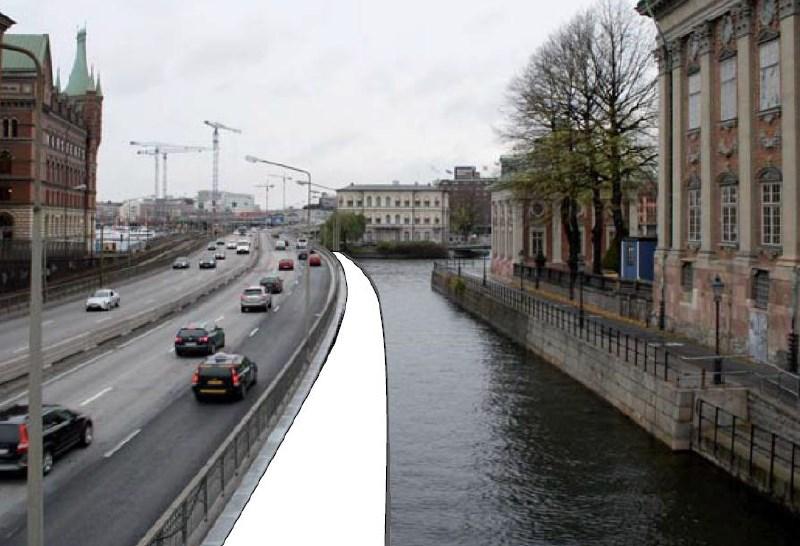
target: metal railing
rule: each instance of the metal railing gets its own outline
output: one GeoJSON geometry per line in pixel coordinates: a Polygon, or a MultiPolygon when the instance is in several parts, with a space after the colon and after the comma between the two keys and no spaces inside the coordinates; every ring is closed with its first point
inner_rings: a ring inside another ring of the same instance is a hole
{"type": "Polygon", "coordinates": [[[694,424],[695,429],[692,440],[694,449],[718,462],[722,467],[727,467],[732,474],[744,477],[762,491],[784,498],[793,506],[800,502],[800,445],[781,435],[765,429],[736,416],[717,406],[700,399],[696,404],[694,424]]]}
{"type": "Polygon", "coordinates": [[[719,359],[719,367],[714,371],[699,370],[665,344],[604,323],[569,305],[555,303],[515,288],[482,277],[477,270],[481,262],[451,261],[445,262],[434,262],[434,271],[445,271],[456,274],[458,279],[473,290],[478,291],[511,308],[544,323],[566,331],[583,342],[614,355],[621,360],[679,388],[703,389],[731,381],[758,388],[787,402],[796,403],[800,398],[800,378],[787,372],[778,372],[771,374],[760,373],[754,370],[744,371],[732,370],[726,357],[709,355],[708,359],[719,359]]]}
{"type": "Polygon", "coordinates": [[[338,260],[326,250],[320,248],[319,253],[324,255],[332,274],[331,287],[323,314],[318,317],[308,333],[280,372],[214,454],[162,516],[139,542],[137,546],[184,546],[197,543],[193,536],[206,529],[211,523],[237,485],[240,477],[249,466],[253,456],[261,447],[265,434],[272,429],[280,416],[282,408],[310,364],[309,357],[316,349],[315,345],[324,337],[324,333],[335,317],[340,272],[338,260]]]}

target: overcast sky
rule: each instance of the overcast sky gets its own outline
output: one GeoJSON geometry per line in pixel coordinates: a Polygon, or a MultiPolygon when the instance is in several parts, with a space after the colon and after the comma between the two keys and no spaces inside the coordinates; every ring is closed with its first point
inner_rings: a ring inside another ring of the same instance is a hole
{"type": "MultiPolygon", "coordinates": [[[[501,0],[478,2],[459,0],[250,0],[150,0],[4,0],[2,11],[17,22],[9,32],[50,34],[54,67],[61,67],[62,85],[66,85],[75,54],[76,27],[87,24],[88,61],[101,76],[104,95],[104,128],[98,168],[98,198],[115,200],[153,193],[153,158],[137,155],[128,142],[134,139],[211,146],[211,130],[202,124],[206,118],[242,129],[242,135],[221,134],[220,189],[252,193],[273,169],[244,162],[246,153],[311,170],[315,182],[334,187],[355,183],[428,182],[442,176],[456,164],[486,167],[491,175],[505,146],[494,131],[502,122],[501,107],[508,82],[522,68],[532,51],[560,24],[592,2],[588,0],[501,0]]],[[[211,189],[212,153],[171,155],[169,161],[169,194],[195,196],[198,189],[211,189]]],[[[304,190],[292,183],[287,184],[287,205],[303,205],[304,190]]],[[[280,183],[271,194],[271,209],[281,198],[280,183]]]]}

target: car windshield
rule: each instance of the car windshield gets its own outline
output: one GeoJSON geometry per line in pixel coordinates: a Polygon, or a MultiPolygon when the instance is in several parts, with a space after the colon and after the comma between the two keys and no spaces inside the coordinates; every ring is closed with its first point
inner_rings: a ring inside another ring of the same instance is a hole
{"type": "Polygon", "coordinates": [[[19,439],[19,426],[14,424],[0,424],[0,444],[5,443],[16,443],[19,439]]]}
{"type": "Polygon", "coordinates": [[[110,291],[108,290],[98,290],[94,293],[93,297],[106,297],[110,296],[110,291]]]}
{"type": "Polygon", "coordinates": [[[198,369],[201,376],[210,377],[229,377],[231,374],[231,369],[226,366],[202,366],[198,369]]]}
{"type": "Polygon", "coordinates": [[[251,289],[245,289],[244,294],[247,295],[261,295],[263,290],[259,289],[253,288],[251,289]]]}
{"type": "Polygon", "coordinates": [[[204,336],[208,334],[204,329],[194,328],[187,328],[181,329],[178,333],[178,337],[195,337],[204,336]]]}

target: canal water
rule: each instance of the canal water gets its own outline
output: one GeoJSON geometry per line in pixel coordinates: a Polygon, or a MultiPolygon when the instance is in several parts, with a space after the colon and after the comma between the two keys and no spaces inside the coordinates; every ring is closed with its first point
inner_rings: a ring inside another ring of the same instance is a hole
{"type": "Polygon", "coordinates": [[[378,288],[383,314],[388,363],[391,512],[391,542],[392,546],[507,545],[800,545],[800,522],[693,454],[674,454],[588,390],[433,292],[430,287],[431,262],[367,260],[361,264],[378,288]]]}

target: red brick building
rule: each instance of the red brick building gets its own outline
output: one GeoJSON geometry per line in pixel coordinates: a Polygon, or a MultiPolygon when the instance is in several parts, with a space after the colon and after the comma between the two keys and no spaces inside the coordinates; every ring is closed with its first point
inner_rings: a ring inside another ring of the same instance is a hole
{"type": "Polygon", "coordinates": [[[659,143],[658,263],[656,270],[656,301],[664,300],[667,327],[713,344],[715,332],[715,305],[711,282],[718,276],[725,286],[721,302],[721,329],[723,350],[746,353],[758,360],[784,364],[788,335],[794,327],[800,281],[800,193],[798,189],[800,153],[800,0],[642,0],[636,9],[643,14],[653,14],[667,43],[658,43],[660,100],[659,143]]]}
{"type": "Polygon", "coordinates": [[[78,248],[88,249],[94,239],[97,154],[102,132],[102,93],[99,79],[89,72],[86,56],[86,30],[80,30],[77,35],[77,51],[67,86],[62,91],[59,77],[53,80],[49,37],[45,34],[3,34],[4,43],[27,49],[35,55],[43,72],[42,80],[37,79],[34,62],[20,52],[2,51],[2,80],[0,84],[0,229],[4,240],[29,240],[31,235],[34,177],[38,176],[42,180],[43,231],[48,243],[55,241],[78,248]],[[35,112],[37,95],[43,99],[42,111],[38,116],[35,112]]]}

